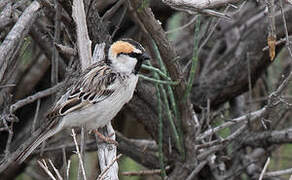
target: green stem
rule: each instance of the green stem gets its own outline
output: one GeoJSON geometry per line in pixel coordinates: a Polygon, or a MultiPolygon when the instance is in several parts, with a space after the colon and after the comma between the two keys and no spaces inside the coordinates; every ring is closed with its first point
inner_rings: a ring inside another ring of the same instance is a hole
{"type": "Polygon", "coordinates": [[[153,40],[153,44],[154,50],[156,54],[157,58],[160,68],[161,69],[163,73],[167,74],[167,70],[162,60],[157,46],[153,40]]]}
{"type": "Polygon", "coordinates": [[[173,132],[176,146],[181,154],[183,153],[183,152],[180,139],[178,132],[176,128],[172,114],[170,109],[168,100],[166,91],[165,90],[163,86],[161,85],[159,85],[160,89],[162,93],[162,96],[166,111],[168,119],[170,123],[171,128],[173,132]]]}
{"type": "Polygon", "coordinates": [[[141,74],[139,74],[139,77],[146,80],[156,83],[163,84],[172,85],[176,85],[180,83],[178,82],[168,81],[158,80],[160,79],[155,79],[145,76],[141,74]]]}
{"type": "Polygon", "coordinates": [[[171,78],[164,73],[159,69],[152,66],[147,65],[143,64],[142,67],[144,69],[156,72],[157,73],[162,77],[168,80],[171,80],[171,78]]]}
{"type": "MultiPolygon", "coordinates": [[[[168,94],[170,97],[170,103],[172,108],[174,112],[175,118],[177,119],[178,129],[177,131],[171,112],[171,111],[169,107],[169,104],[167,96],[165,92],[165,90],[162,85],[161,88],[163,95],[163,97],[165,93],[164,104],[165,104],[167,108],[166,110],[168,117],[168,119],[171,125],[172,130],[173,130],[176,146],[182,156],[182,159],[186,158],[185,157],[185,153],[183,143],[183,137],[181,129],[181,125],[180,117],[174,96],[172,89],[168,84],[167,86],[168,94]]],[[[155,51],[158,62],[163,73],[166,74],[168,73],[166,68],[161,58],[157,45],[153,42],[154,51],[155,51]]]]}
{"type": "Polygon", "coordinates": [[[195,29],[194,46],[192,61],[192,65],[191,68],[187,85],[183,100],[186,101],[190,94],[192,87],[196,70],[198,58],[198,47],[199,39],[200,21],[200,16],[198,15],[195,29]]]}
{"type": "MultiPolygon", "coordinates": [[[[184,142],[183,141],[183,134],[181,126],[181,122],[180,113],[179,113],[177,105],[175,99],[173,91],[171,87],[169,86],[167,86],[167,93],[169,96],[171,107],[171,108],[174,112],[174,115],[177,120],[177,129],[180,140],[180,143],[184,142]]],[[[185,153],[184,149],[183,144],[181,144],[182,148],[181,147],[182,155],[181,153],[182,157],[182,161],[183,160],[185,159],[185,153]]]]}
{"type": "MultiPolygon", "coordinates": [[[[163,145],[163,127],[162,110],[161,96],[160,94],[159,85],[157,82],[155,85],[156,89],[158,109],[158,114],[159,124],[158,129],[159,137],[158,141],[159,157],[160,166],[161,172],[161,176],[163,180],[166,176],[166,173],[164,163],[163,145]]],[[[154,74],[153,72],[154,76],[158,76],[155,72],[154,74]]]]}

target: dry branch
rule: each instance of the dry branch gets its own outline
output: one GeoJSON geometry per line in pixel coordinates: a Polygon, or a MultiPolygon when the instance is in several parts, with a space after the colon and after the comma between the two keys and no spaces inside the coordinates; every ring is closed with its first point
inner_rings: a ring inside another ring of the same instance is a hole
{"type": "Polygon", "coordinates": [[[3,9],[1,8],[8,4],[11,0],[4,0],[0,1],[0,9],[3,9]]]}
{"type": "Polygon", "coordinates": [[[98,177],[97,180],[103,180],[105,177],[110,168],[117,162],[122,155],[123,154],[119,154],[114,160],[113,158],[113,161],[109,164],[107,166],[98,177]]]}
{"type": "MultiPolygon", "coordinates": [[[[152,170],[148,170],[134,171],[122,172],[121,174],[125,176],[140,176],[153,175],[157,174],[158,176],[161,172],[161,169],[156,169],[152,170]]],[[[170,168],[168,165],[165,169],[165,170],[169,170],[170,168]]]]}
{"type": "Polygon", "coordinates": [[[260,180],[262,180],[266,171],[268,166],[270,162],[270,157],[268,157],[268,158],[261,173],[259,179],[260,180]]]}
{"type": "Polygon", "coordinates": [[[11,19],[12,13],[12,6],[10,2],[9,4],[7,4],[0,14],[0,30],[4,29],[6,26],[12,22],[12,17],[11,19]]]}
{"type": "Polygon", "coordinates": [[[24,99],[17,101],[15,104],[11,105],[10,110],[11,113],[15,112],[18,109],[22,107],[27,104],[31,103],[37,100],[38,99],[45,97],[57,92],[59,89],[64,83],[62,82],[63,83],[58,83],[58,84],[50,88],[39,92],[33,95],[29,96],[24,99]]]}
{"type": "Polygon", "coordinates": [[[209,9],[207,8],[212,8],[221,6],[226,5],[227,5],[232,2],[237,2],[240,0],[202,0],[204,1],[198,0],[163,0],[164,3],[170,6],[175,9],[180,11],[184,11],[188,13],[193,14],[200,13],[205,14],[216,17],[223,18],[227,19],[232,20],[232,18],[226,14],[209,9]]]}
{"type": "Polygon", "coordinates": [[[263,116],[266,111],[267,111],[267,107],[265,107],[261,109],[252,113],[247,114],[243,116],[230,120],[227,122],[221,125],[214,128],[210,129],[203,133],[195,139],[198,140],[202,140],[207,137],[221,130],[222,129],[229,127],[233,125],[244,121],[248,121],[248,120],[252,122],[253,121],[263,116]]]}
{"type": "Polygon", "coordinates": [[[47,174],[52,180],[57,180],[49,169],[49,166],[48,168],[47,164],[44,159],[42,161],[38,161],[38,163],[40,166],[47,174]]]}
{"type": "MultiPolygon", "coordinates": [[[[266,172],[264,175],[264,177],[272,177],[285,175],[290,174],[292,173],[292,168],[288,168],[290,169],[279,170],[277,171],[266,172]]],[[[290,176],[290,179],[289,180],[292,178],[290,176]]]]}
{"type": "Polygon", "coordinates": [[[25,36],[27,35],[28,31],[37,17],[38,11],[41,7],[38,1],[35,1],[31,3],[29,7],[27,7],[9,33],[1,44],[0,47],[0,53],[1,51],[0,58],[0,83],[2,80],[5,72],[8,66],[10,61],[14,58],[20,48],[19,45],[21,45],[23,41],[25,36]]]}
{"type": "Polygon", "coordinates": [[[197,10],[201,9],[212,8],[222,6],[224,6],[230,3],[234,3],[240,1],[238,0],[163,0],[164,3],[168,4],[168,5],[173,7],[182,8],[197,9],[197,10]]]}
{"type": "Polygon", "coordinates": [[[76,23],[77,38],[78,50],[82,68],[82,70],[84,70],[91,65],[92,60],[91,41],[90,39],[89,39],[87,26],[86,21],[86,16],[85,14],[83,0],[75,0],[73,1],[72,12],[72,16],[74,20],[76,23]]]}
{"type": "MultiPolygon", "coordinates": [[[[188,129],[190,124],[192,124],[188,121],[192,121],[193,116],[192,115],[192,106],[189,100],[183,101],[179,98],[184,94],[186,89],[186,85],[184,80],[182,80],[183,76],[179,65],[176,60],[179,58],[173,45],[168,39],[166,34],[158,20],[156,20],[150,8],[145,8],[138,10],[140,6],[141,1],[137,0],[131,0],[131,6],[138,11],[136,12],[142,27],[140,27],[147,30],[147,31],[153,39],[157,46],[161,55],[161,57],[168,71],[170,76],[173,81],[181,81],[175,88],[175,97],[177,98],[178,108],[181,114],[181,119],[183,126],[187,132],[192,133],[194,129],[188,129]]],[[[190,144],[187,145],[191,148],[190,144]]]]}
{"type": "MultiPolygon", "coordinates": [[[[111,179],[114,180],[118,180],[118,165],[117,160],[119,157],[120,156],[116,156],[117,152],[117,146],[113,145],[115,144],[111,144],[104,142],[97,144],[98,148],[98,152],[97,150],[99,161],[100,169],[102,173],[99,175],[98,179],[100,179],[106,175],[111,179]]],[[[104,129],[105,129],[104,134],[105,136],[109,136],[110,135],[109,139],[115,140],[115,132],[110,122],[109,122],[104,129]]]]}

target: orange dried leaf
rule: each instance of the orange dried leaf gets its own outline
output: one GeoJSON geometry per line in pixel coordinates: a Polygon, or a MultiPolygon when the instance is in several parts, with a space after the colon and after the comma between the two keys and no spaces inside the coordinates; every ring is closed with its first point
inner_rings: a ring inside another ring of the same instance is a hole
{"type": "Polygon", "coordinates": [[[276,37],[274,36],[268,36],[268,40],[269,52],[270,60],[273,61],[275,57],[275,51],[276,37]]]}

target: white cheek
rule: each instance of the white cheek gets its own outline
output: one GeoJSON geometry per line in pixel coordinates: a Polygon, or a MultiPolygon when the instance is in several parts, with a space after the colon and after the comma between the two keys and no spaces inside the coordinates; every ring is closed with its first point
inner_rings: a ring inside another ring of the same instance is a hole
{"type": "Polygon", "coordinates": [[[134,69],[136,65],[137,61],[137,59],[136,58],[132,58],[128,56],[122,55],[120,55],[120,56],[116,58],[116,60],[112,62],[113,67],[117,70],[121,72],[129,73],[133,72],[134,69]]]}

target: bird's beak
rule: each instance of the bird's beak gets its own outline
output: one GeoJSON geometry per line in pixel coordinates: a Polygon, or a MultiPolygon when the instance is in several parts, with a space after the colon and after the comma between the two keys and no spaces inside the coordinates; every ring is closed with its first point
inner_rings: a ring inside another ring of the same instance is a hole
{"type": "Polygon", "coordinates": [[[144,53],[140,56],[140,58],[142,61],[149,60],[150,60],[150,57],[146,52],[144,53]]]}

